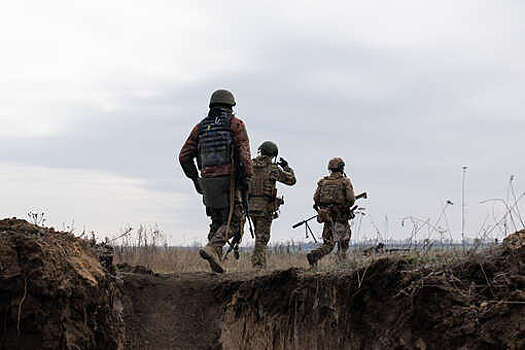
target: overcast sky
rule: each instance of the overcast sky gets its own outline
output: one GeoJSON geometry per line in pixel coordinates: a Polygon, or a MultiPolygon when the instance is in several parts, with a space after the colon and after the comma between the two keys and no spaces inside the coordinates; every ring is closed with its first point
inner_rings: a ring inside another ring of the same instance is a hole
{"type": "Polygon", "coordinates": [[[466,177],[466,236],[476,237],[485,219],[493,223],[503,212],[500,204],[479,202],[491,198],[507,198],[510,175],[516,175],[514,183],[518,197],[525,189],[524,141],[525,115],[525,3],[521,1],[259,1],[255,3],[247,1],[2,1],[0,12],[0,217],[24,217],[30,208],[45,208],[50,226],[74,222],[77,229],[96,230],[101,236],[117,234],[124,225],[159,224],[173,244],[203,243],[209,227],[201,201],[175,159],[192,126],[206,115],[210,93],[217,88],[229,88],[237,98],[236,114],[246,122],[253,153],[264,140],[274,140],[297,174],[298,182],[294,187],[280,186],[286,202],[279,219],[274,222],[272,241],[301,240],[305,232],[289,228],[299,219],[312,215],[312,195],[318,178],[326,174],[327,161],[334,156],[343,157],[357,193],[366,190],[371,199],[361,202],[368,212],[357,238],[376,237],[378,229],[384,237],[406,238],[411,228],[400,224],[405,216],[437,219],[446,200],[454,202],[446,211],[454,239],[461,236],[461,166],[468,166],[466,177]]]}

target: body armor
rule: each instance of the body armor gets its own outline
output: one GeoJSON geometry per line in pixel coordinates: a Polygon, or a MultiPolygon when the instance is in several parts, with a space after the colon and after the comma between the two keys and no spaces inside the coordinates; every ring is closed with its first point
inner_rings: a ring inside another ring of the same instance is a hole
{"type": "Polygon", "coordinates": [[[339,205],[344,205],[346,201],[345,196],[345,192],[344,177],[334,179],[329,177],[326,177],[320,181],[320,206],[339,205]]]}
{"type": "Polygon", "coordinates": [[[202,120],[199,126],[198,137],[198,152],[197,161],[199,169],[221,166],[231,164],[232,160],[232,150],[233,140],[231,130],[231,121],[233,116],[231,112],[223,110],[211,110],[208,116],[202,120]]]}
{"type": "Polygon", "coordinates": [[[251,180],[250,189],[250,197],[266,197],[268,201],[272,200],[274,196],[275,186],[275,179],[272,175],[273,170],[272,163],[262,164],[258,162],[254,162],[254,175],[251,180]]]}

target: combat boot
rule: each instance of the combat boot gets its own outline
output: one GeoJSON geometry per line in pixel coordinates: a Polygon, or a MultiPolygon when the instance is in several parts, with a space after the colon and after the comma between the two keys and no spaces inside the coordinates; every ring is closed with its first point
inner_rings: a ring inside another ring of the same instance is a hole
{"type": "Polygon", "coordinates": [[[317,263],[319,259],[318,259],[317,255],[312,252],[311,252],[307,254],[307,259],[310,266],[311,267],[317,267],[317,263]]]}
{"type": "Polygon", "coordinates": [[[224,273],[225,271],[224,267],[222,265],[219,257],[216,251],[213,247],[207,245],[199,250],[199,253],[202,258],[208,261],[209,265],[213,272],[220,273],[224,273]]]}

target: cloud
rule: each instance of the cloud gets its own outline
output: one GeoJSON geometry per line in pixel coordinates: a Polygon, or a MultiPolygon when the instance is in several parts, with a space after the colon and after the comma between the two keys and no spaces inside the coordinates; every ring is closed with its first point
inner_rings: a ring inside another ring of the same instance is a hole
{"type": "Polygon", "coordinates": [[[0,215],[5,218],[14,216],[25,218],[28,211],[32,208],[41,208],[47,215],[47,224],[61,229],[65,225],[71,226],[72,221],[77,234],[84,229],[88,232],[93,230],[101,237],[113,237],[126,225],[152,224],[156,222],[162,223],[164,228],[169,229],[168,242],[173,243],[183,243],[185,237],[189,239],[197,236],[196,232],[185,228],[183,217],[188,212],[184,207],[189,198],[183,194],[154,191],[146,189],[142,180],[113,175],[106,172],[83,169],[56,169],[0,163],[0,181],[3,185],[0,189],[0,197],[4,199],[0,206],[0,215]],[[178,228],[176,237],[172,234],[178,228]]]}
{"type": "MultiPolygon", "coordinates": [[[[0,34],[0,40],[9,53],[0,68],[5,81],[0,83],[0,142],[0,162],[52,169],[82,169],[138,181],[135,186],[152,195],[185,196],[183,209],[179,207],[173,219],[190,218],[185,225],[193,232],[207,231],[200,201],[193,193],[190,181],[184,178],[175,158],[192,126],[205,115],[209,96],[215,88],[229,87],[238,98],[237,114],[246,121],[254,150],[266,139],[275,140],[298,174],[298,186],[285,189],[287,204],[280,219],[274,224],[275,240],[297,237],[289,228],[295,220],[311,212],[311,197],[317,179],[324,174],[328,159],[337,155],[346,159],[356,189],[370,191],[369,205],[372,216],[382,219],[387,213],[392,225],[407,215],[435,216],[446,199],[458,200],[461,165],[469,165],[469,210],[473,224],[485,216],[486,208],[476,204],[481,200],[504,192],[509,174],[525,174],[517,144],[525,124],[521,93],[525,75],[525,49],[520,44],[525,28],[521,19],[524,9],[520,3],[497,4],[481,1],[422,3],[417,1],[325,4],[297,2],[249,4],[237,1],[227,6],[195,1],[172,2],[155,1],[144,7],[126,2],[100,3],[81,4],[70,2],[32,6],[13,4],[11,19],[1,23],[13,35],[0,34]]],[[[457,206],[451,220],[457,233],[457,206]]],[[[166,219],[173,231],[178,229],[173,222],[166,219]]]]}

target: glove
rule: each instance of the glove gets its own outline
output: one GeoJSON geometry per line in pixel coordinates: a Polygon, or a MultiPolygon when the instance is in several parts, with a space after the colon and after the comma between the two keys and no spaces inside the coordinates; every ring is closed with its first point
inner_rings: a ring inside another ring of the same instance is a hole
{"type": "Polygon", "coordinates": [[[281,157],[280,156],[279,161],[277,164],[283,168],[288,167],[288,162],[283,158],[281,157]]]}
{"type": "Polygon", "coordinates": [[[199,182],[199,179],[197,178],[191,180],[193,181],[196,192],[200,194],[203,194],[203,192],[199,182]]]}

